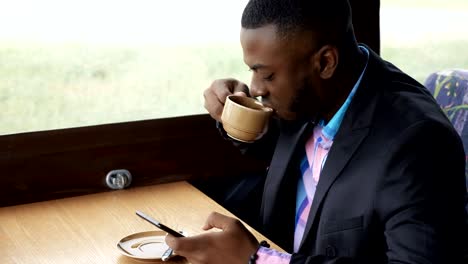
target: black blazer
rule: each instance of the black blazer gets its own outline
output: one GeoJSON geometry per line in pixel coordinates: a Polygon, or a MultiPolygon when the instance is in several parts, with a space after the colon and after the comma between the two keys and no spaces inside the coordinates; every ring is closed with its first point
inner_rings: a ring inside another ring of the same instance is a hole
{"type": "MultiPolygon", "coordinates": [[[[315,194],[306,228],[299,252],[293,254],[291,263],[461,263],[462,251],[466,238],[464,202],[466,194],[464,172],[465,156],[460,138],[429,92],[420,84],[371,51],[367,69],[336,136],[323,169],[315,194]]],[[[311,134],[312,123],[279,123],[279,136],[265,137],[267,141],[274,138],[276,144],[265,184],[260,216],[264,234],[286,250],[292,252],[294,230],[296,187],[299,175],[297,154],[311,134]]]]}

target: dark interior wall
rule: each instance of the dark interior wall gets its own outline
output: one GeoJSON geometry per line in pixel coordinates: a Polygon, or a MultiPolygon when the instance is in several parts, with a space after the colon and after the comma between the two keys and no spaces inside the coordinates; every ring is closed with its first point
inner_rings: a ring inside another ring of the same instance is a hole
{"type": "Polygon", "coordinates": [[[380,0],[350,0],[350,4],[352,8],[353,16],[353,23],[356,36],[358,41],[368,45],[372,49],[377,53],[380,54],[380,0]]]}

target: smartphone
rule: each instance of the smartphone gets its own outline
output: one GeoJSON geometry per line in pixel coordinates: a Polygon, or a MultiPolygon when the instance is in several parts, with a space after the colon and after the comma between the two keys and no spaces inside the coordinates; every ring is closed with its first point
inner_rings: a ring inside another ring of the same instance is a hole
{"type": "Polygon", "coordinates": [[[162,224],[158,221],[151,217],[140,211],[136,211],[136,214],[147,221],[154,225],[160,229],[176,237],[184,237],[184,235],[167,226],[162,224]]]}

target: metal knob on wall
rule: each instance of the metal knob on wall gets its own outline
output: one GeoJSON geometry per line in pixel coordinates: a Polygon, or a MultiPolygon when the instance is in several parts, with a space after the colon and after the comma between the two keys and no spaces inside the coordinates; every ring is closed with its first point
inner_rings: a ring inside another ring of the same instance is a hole
{"type": "Polygon", "coordinates": [[[132,180],[132,176],[130,172],[127,170],[123,169],[119,169],[117,170],[113,170],[108,173],[105,180],[107,186],[108,188],[117,190],[119,189],[123,189],[127,187],[131,184],[132,180]]]}

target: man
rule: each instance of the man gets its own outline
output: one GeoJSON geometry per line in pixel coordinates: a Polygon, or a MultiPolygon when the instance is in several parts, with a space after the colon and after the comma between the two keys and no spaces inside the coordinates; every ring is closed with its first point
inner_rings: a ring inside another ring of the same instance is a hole
{"type": "Polygon", "coordinates": [[[201,235],[185,238],[167,237],[166,242],[178,253],[187,257],[191,263],[446,263],[461,263],[465,234],[465,221],[464,200],[466,195],[464,175],[464,154],[461,141],[449,121],[423,86],[381,58],[366,46],[357,44],[353,31],[349,3],[345,0],[291,0],[287,1],[251,0],[244,10],[240,37],[245,62],[253,73],[249,90],[245,84],[233,79],[217,80],[205,91],[205,107],[213,118],[219,121],[226,96],[233,93],[262,98],[264,104],[275,109],[277,120],[273,121],[268,133],[255,144],[240,147],[254,154],[270,158],[271,162],[264,187],[262,205],[260,212],[262,233],[288,252],[283,254],[260,246],[255,239],[237,220],[215,213],[209,216],[204,229],[218,228],[223,232],[208,232],[201,235]]]}

